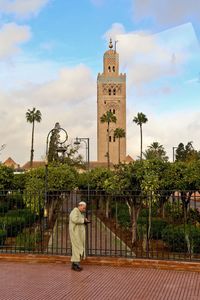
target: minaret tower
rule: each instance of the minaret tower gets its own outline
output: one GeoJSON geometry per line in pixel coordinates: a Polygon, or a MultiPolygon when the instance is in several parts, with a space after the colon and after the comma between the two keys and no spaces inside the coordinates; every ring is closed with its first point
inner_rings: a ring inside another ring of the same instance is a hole
{"type": "MultiPolygon", "coordinates": [[[[108,111],[110,111],[115,115],[117,119],[117,123],[110,123],[109,138],[109,152],[110,162],[114,164],[118,164],[119,150],[119,146],[118,139],[114,137],[114,130],[117,128],[122,128],[126,131],[126,74],[119,73],[119,55],[113,47],[112,41],[110,38],[109,49],[104,53],[103,64],[103,72],[101,75],[99,72],[97,79],[97,152],[98,162],[107,162],[107,153],[108,149],[107,142],[107,124],[100,121],[101,116],[108,111]]],[[[120,161],[123,162],[126,156],[126,137],[120,139],[120,161]]],[[[116,41],[115,46],[116,48],[116,41]]]]}

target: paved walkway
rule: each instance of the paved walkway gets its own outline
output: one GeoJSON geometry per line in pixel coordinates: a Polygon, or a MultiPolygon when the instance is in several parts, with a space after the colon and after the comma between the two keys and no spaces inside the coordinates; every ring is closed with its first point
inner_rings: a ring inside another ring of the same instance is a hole
{"type": "Polygon", "coordinates": [[[0,262],[0,300],[55,300],[63,300],[67,299],[74,300],[96,300],[100,299],[105,300],[119,299],[143,300],[195,300],[200,299],[200,273],[170,271],[147,269],[140,269],[117,267],[97,266],[85,265],[83,271],[79,272],[72,271],[69,264],[37,264],[6,262],[0,262]]]}

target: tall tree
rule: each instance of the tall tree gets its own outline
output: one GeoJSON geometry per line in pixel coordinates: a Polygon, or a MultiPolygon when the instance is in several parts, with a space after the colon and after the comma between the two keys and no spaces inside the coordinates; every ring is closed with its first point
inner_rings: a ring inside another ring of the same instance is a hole
{"type": "Polygon", "coordinates": [[[145,158],[146,159],[148,160],[157,158],[163,161],[168,161],[168,157],[166,156],[166,152],[163,146],[164,145],[162,145],[157,142],[153,142],[149,147],[148,145],[148,148],[143,154],[145,158]]]}
{"type": "Polygon", "coordinates": [[[188,162],[198,160],[200,159],[200,152],[194,149],[193,144],[192,146],[192,141],[189,141],[184,147],[184,144],[180,142],[176,150],[176,156],[175,154],[176,160],[177,161],[183,161],[188,162]]]}
{"type": "Polygon", "coordinates": [[[33,110],[28,109],[28,111],[26,113],[26,118],[27,122],[28,122],[32,124],[32,130],[31,147],[30,163],[30,167],[32,168],[34,153],[34,147],[33,149],[34,143],[34,134],[35,126],[35,122],[40,122],[42,120],[42,116],[40,111],[35,108],[31,109],[33,110]]]}
{"type": "Polygon", "coordinates": [[[125,137],[125,130],[122,128],[116,128],[114,132],[114,137],[117,138],[118,138],[118,162],[120,165],[120,153],[121,155],[120,150],[120,139],[125,137]]]}
{"type": "Polygon", "coordinates": [[[100,119],[101,123],[107,123],[107,151],[106,156],[107,154],[107,158],[108,170],[110,167],[110,159],[109,144],[110,128],[110,123],[116,123],[117,119],[115,115],[110,111],[108,111],[102,115],[100,119]]]}
{"type": "Polygon", "coordinates": [[[142,150],[143,142],[142,129],[142,125],[146,123],[148,120],[146,116],[146,115],[141,112],[136,114],[138,115],[133,118],[133,122],[140,126],[140,160],[142,160],[142,150]]]}

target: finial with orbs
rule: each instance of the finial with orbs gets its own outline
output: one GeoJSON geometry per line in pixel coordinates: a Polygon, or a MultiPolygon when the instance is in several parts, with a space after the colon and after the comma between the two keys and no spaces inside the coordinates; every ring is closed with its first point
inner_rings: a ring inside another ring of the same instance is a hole
{"type": "Polygon", "coordinates": [[[113,47],[112,39],[110,38],[109,48],[112,49],[113,47]]]}

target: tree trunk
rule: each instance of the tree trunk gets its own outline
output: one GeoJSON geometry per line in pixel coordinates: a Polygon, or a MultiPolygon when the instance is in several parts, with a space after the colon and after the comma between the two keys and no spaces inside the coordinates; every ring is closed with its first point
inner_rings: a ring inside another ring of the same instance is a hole
{"type": "Polygon", "coordinates": [[[109,144],[109,136],[110,128],[110,124],[108,121],[108,125],[107,140],[107,159],[108,169],[110,169],[110,159],[109,144]]]}
{"type": "Polygon", "coordinates": [[[118,144],[119,142],[118,147],[119,145],[119,151],[118,156],[119,154],[118,158],[118,162],[120,165],[120,136],[119,139],[118,144]]]}
{"type": "Polygon", "coordinates": [[[109,200],[107,197],[106,202],[106,218],[109,218],[109,200]]]}
{"type": "Polygon", "coordinates": [[[33,163],[34,151],[33,147],[34,143],[34,131],[35,123],[33,119],[32,132],[31,146],[31,150],[30,163],[30,168],[32,168],[33,163]]]}
{"type": "Polygon", "coordinates": [[[140,209],[140,207],[136,208],[137,207],[133,205],[135,204],[128,202],[130,201],[126,201],[126,203],[128,207],[130,217],[131,221],[131,241],[133,246],[137,240],[137,220],[139,215],[140,209]]]}
{"type": "Polygon", "coordinates": [[[140,160],[142,160],[142,143],[143,145],[142,140],[142,125],[140,125],[140,160]]]}
{"type": "Polygon", "coordinates": [[[139,213],[139,209],[136,209],[133,205],[132,209],[132,213],[131,211],[132,217],[131,216],[132,226],[132,245],[134,245],[137,240],[137,220],[139,213]]]}

